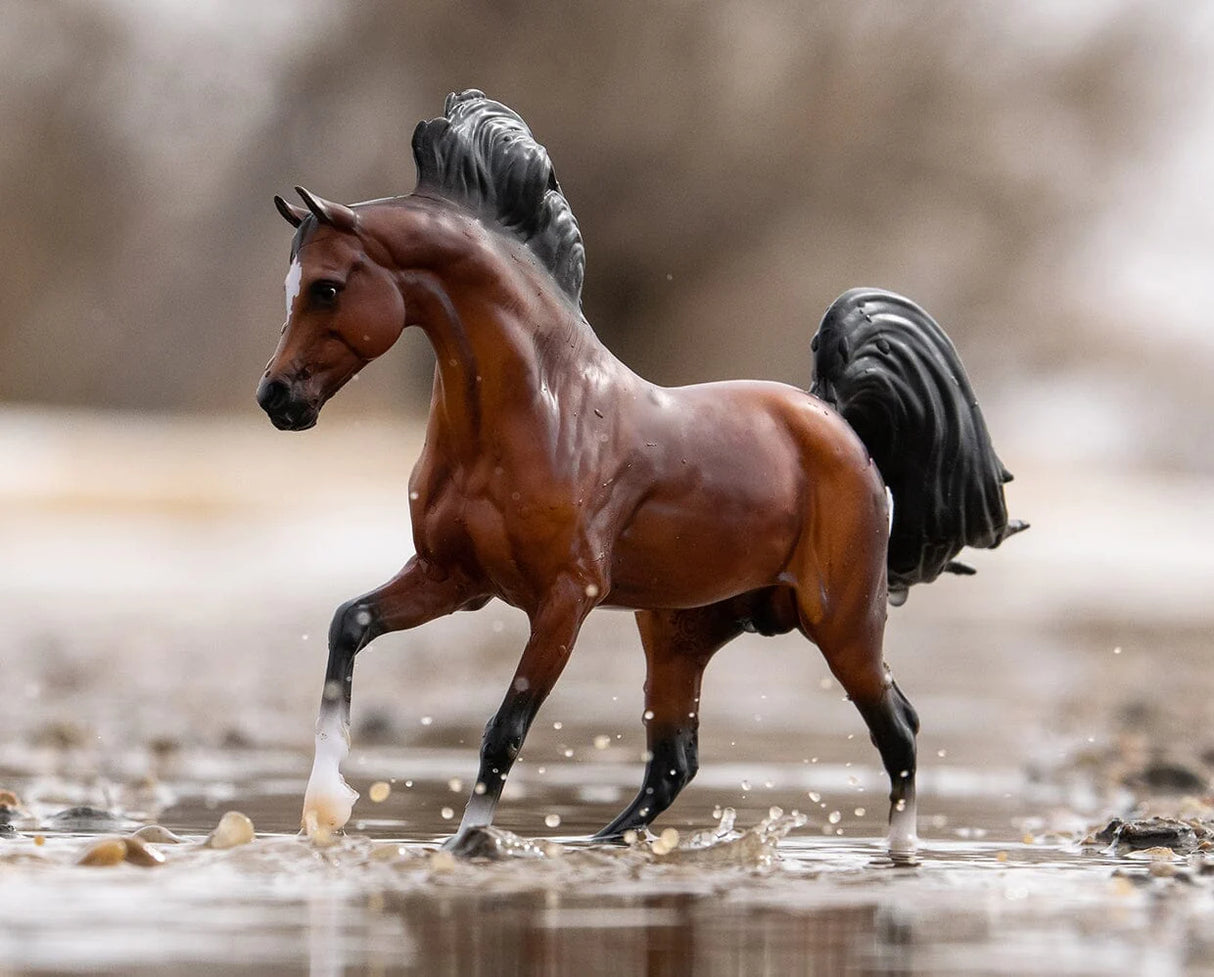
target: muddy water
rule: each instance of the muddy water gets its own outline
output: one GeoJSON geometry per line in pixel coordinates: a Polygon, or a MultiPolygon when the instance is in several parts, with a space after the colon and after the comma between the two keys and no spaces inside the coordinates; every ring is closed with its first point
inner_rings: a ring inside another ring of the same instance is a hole
{"type": "Polygon", "coordinates": [[[0,973],[447,974],[1214,974],[1214,881],[1198,855],[1126,854],[1079,842],[1109,816],[1148,812],[1209,818],[1214,726],[1208,680],[1214,562],[1190,541],[1214,530],[1208,485],[1087,473],[1081,498],[1071,473],[1019,464],[1014,507],[1036,526],[996,554],[978,554],[979,577],[937,583],[890,616],[888,662],[921,714],[920,865],[897,870],[882,858],[885,783],[862,726],[813,649],[796,639],[741,638],[711,664],[704,688],[701,774],[657,826],[679,831],[675,852],[590,846],[582,840],[626,804],[641,777],[641,654],[627,614],[592,615],[569,669],[540,716],[506,792],[496,824],[539,846],[498,862],[452,863],[433,848],[456,824],[476,768],[478,732],[504,691],[526,631],[520,614],[496,605],[380,641],[360,659],[354,686],[353,747],[345,774],[361,795],[347,837],[320,849],[296,837],[324,659],[322,638],[334,605],[392,573],[409,549],[401,497],[410,449],[379,462],[397,427],[366,425],[285,443],[241,426],[2,416],[0,446],[28,462],[0,484],[0,658],[6,670],[0,724],[0,785],[22,801],[0,845],[0,973]],[[94,841],[155,820],[186,839],[158,846],[164,866],[87,868],[74,864],[94,841]],[[763,824],[776,807],[806,818],[772,848],[727,837],[687,853],[730,807],[741,830],[763,824]],[[257,840],[225,851],[198,845],[225,811],[235,809],[255,821],[257,840]],[[84,804],[123,819],[107,824],[55,817],[84,804]],[[380,803],[369,799],[377,782],[392,788],[380,803]]]}

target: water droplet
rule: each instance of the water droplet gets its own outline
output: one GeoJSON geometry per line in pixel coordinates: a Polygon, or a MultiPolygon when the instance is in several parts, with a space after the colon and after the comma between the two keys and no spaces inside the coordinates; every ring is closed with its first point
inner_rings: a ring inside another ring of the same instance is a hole
{"type": "Polygon", "coordinates": [[[463,788],[463,784],[461,778],[451,778],[448,782],[448,786],[451,792],[460,793],[463,788]]]}
{"type": "Polygon", "coordinates": [[[855,816],[860,817],[864,817],[867,810],[863,807],[857,807],[854,811],[855,816]]]}
{"type": "Polygon", "coordinates": [[[390,785],[384,781],[377,781],[370,786],[369,791],[369,798],[374,803],[381,803],[387,799],[391,791],[390,785]]]}
{"type": "Polygon", "coordinates": [[[937,750],[937,757],[942,758],[946,757],[947,751],[943,749],[937,750]]]}
{"type": "Polygon", "coordinates": [[[445,820],[451,820],[454,816],[454,810],[450,807],[443,807],[440,812],[440,816],[445,820]]]}
{"type": "Polygon", "coordinates": [[[593,738],[593,744],[596,750],[606,750],[611,744],[611,737],[608,735],[601,734],[593,738]]]}
{"type": "Polygon", "coordinates": [[[842,815],[840,811],[831,811],[828,816],[828,820],[832,825],[840,823],[842,815]]]}
{"type": "Polygon", "coordinates": [[[677,848],[680,840],[679,832],[673,828],[665,828],[653,843],[652,848],[654,854],[661,855],[665,855],[677,848]]]}
{"type": "Polygon", "coordinates": [[[751,782],[749,780],[743,779],[740,784],[742,790],[746,791],[750,791],[752,788],[751,782]]]}
{"type": "Polygon", "coordinates": [[[433,717],[427,715],[420,718],[420,725],[429,727],[433,722],[433,717]]]}
{"type": "Polygon", "coordinates": [[[559,721],[555,721],[557,722],[553,722],[552,726],[554,730],[559,730],[563,729],[563,723],[559,721]]]}
{"type": "Polygon", "coordinates": [[[483,795],[486,791],[486,787],[484,783],[478,781],[474,787],[473,793],[477,795],[483,795]]]}
{"type": "Polygon", "coordinates": [[[821,801],[821,796],[818,792],[814,791],[810,791],[807,795],[812,802],[817,803],[821,801]]]}
{"type": "Polygon", "coordinates": [[[574,750],[571,748],[565,748],[563,751],[563,756],[567,758],[572,758],[574,755],[574,750]]]}
{"type": "Polygon", "coordinates": [[[547,827],[552,828],[558,827],[561,823],[561,817],[555,813],[551,813],[545,816],[544,822],[547,827]]]}
{"type": "Polygon", "coordinates": [[[648,722],[654,718],[654,714],[652,710],[646,710],[643,714],[643,719],[648,722]]]}
{"type": "Polygon", "coordinates": [[[599,595],[599,588],[595,583],[586,584],[585,591],[586,596],[593,599],[599,595]]]}

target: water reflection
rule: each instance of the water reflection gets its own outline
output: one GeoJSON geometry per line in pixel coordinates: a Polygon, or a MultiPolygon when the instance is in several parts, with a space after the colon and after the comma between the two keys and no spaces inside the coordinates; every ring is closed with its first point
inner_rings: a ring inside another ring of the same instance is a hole
{"type": "MultiPolygon", "coordinates": [[[[604,899],[591,889],[586,894],[568,895],[553,892],[476,896],[386,895],[383,912],[403,919],[405,931],[416,938],[416,956],[411,964],[418,972],[444,977],[493,977],[504,974],[525,974],[543,977],[570,974],[634,974],[649,977],[674,977],[684,975],[836,975],[856,973],[894,973],[899,971],[863,969],[876,957],[880,914],[874,905],[850,906],[804,914],[768,908],[742,913],[721,904],[722,897],[674,893],[604,899]]],[[[313,975],[321,972],[312,958],[313,975]]]]}

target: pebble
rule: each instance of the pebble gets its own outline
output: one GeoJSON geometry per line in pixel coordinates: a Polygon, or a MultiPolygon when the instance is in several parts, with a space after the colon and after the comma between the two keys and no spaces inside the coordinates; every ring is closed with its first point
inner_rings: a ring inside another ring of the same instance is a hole
{"type": "Polygon", "coordinates": [[[90,845],[77,861],[79,865],[99,867],[116,865],[121,863],[126,859],[128,848],[126,840],[122,838],[104,838],[90,845]]]}
{"type": "Polygon", "coordinates": [[[149,824],[136,830],[130,837],[138,839],[146,843],[163,844],[180,844],[184,839],[158,824],[149,824]]]}
{"type": "Polygon", "coordinates": [[[203,843],[207,847],[218,849],[228,849],[249,843],[255,838],[255,832],[253,822],[243,813],[235,811],[228,811],[222,817],[216,827],[203,843]]]}
{"type": "Polygon", "coordinates": [[[164,864],[166,860],[164,855],[148,846],[141,838],[132,835],[123,840],[126,848],[125,861],[141,867],[156,867],[164,864]]]}
{"type": "Polygon", "coordinates": [[[121,820],[118,816],[108,811],[88,806],[76,806],[61,811],[50,817],[49,821],[56,827],[62,830],[73,831],[90,831],[108,828],[113,829],[121,820]]]}
{"type": "Polygon", "coordinates": [[[1183,853],[1191,851],[1199,845],[1198,832],[1191,823],[1171,818],[1153,817],[1126,821],[1116,817],[1092,836],[1095,842],[1103,844],[1114,844],[1119,847],[1139,850],[1164,847],[1183,853]]]}

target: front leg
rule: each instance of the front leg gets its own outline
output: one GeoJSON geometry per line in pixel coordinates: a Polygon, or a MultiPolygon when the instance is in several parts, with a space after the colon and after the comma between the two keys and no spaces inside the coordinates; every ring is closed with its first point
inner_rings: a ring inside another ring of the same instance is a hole
{"type": "Polygon", "coordinates": [[[314,762],[305,795],[301,827],[310,837],[319,830],[330,831],[341,828],[348,820],[358,794],[347,785],[340,772],[340,764],[349,753],[349,728],[352,682],[355,656],[375,638],[385,633],[411,628],[458,609],[478,595],[461,576],[415,556],[394,578],[382,586],[337,608],[329,631],[329,655],[317,724],[314,762]]]}
{"type": "Polygon", "coordinates": [[[567,577],[551,589],[532,617],[530,636],[510,685],[499,708],[487,725],[483,736],[477,781],[465,809],[458,832],[443,847],[458,853],[472,829],[490,825],[508,774],[516,759],[535,716],[563,670],[586,615],[597,602],[593,596],[605,592],[606,588],[579,578],[567,577]]]}

